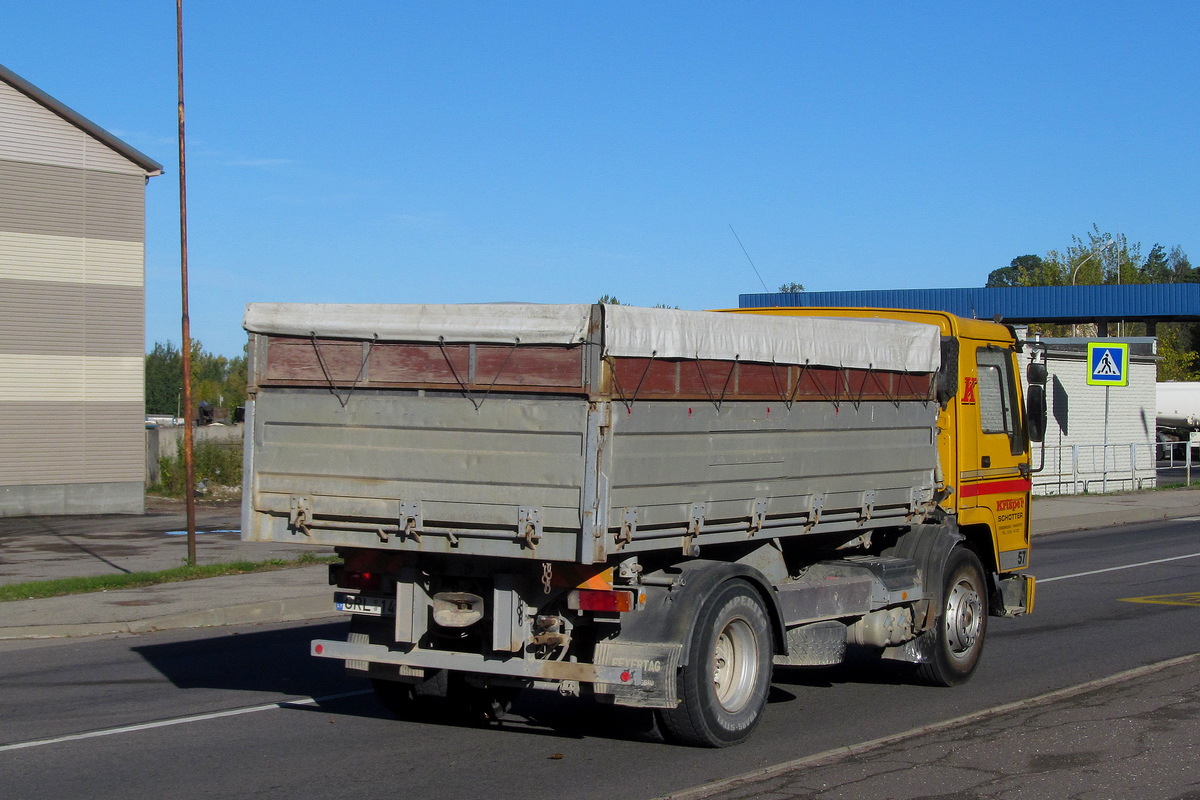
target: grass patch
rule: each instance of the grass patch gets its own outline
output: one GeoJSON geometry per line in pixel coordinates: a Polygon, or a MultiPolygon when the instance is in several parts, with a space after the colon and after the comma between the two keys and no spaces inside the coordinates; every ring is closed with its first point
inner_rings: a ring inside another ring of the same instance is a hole
{"type": "Polygon", "coordinates": [[[1176,490],[1180,489],[1187,490],[1192,490],[1200,488],[1200,470],[1197,470],[1196,475],[1193,479],[1191,486],[1189,486],[1184,482],[1160,484],[1152,488],[1152,491],[1167,490],[1176,490]]]}
{"type": "Polygon", "coordinates": [[[295,560],[275,559],[263,561],[236,561],[218,564],[186,565],[159,571],[57,579],[0,585],[0,602],[51,597],[111,590],[134,588],[213,577],[270,571],[314,564],[325,564],[340,561],[339,556],[321,556],[311,553],[305,553],[295,560]]]}
{"type": "MultiPolygon", "coordinates": [[[[197,484],[240,487],[242,480],[242,442],[238,440],[218,440],[205,438],[193,441],[193,462],[197,484]]],[[[149,489],[154,493],[170,497],[183,497],[185,493],[184,443],[181,437],[177,442],[176,453],[172,456],[159,457],[159,482],[149,489]]]]}

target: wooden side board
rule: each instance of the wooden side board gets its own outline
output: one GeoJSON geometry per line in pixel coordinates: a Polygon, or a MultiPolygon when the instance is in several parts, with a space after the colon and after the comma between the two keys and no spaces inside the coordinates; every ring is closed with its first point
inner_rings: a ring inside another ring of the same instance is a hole
{"type": "Polygon", "coordinates": [[[594,387],[588,379],[588,345],[560,346],[368,342],[296,337],[272,336],[266,338],[265,363],[256,365],[257,383],[262,386],[327,386],[340,391],[354,387],[576,394],[628,402],[640,399],[669,400],[726,400],[858,402],[869,401],[933,400],[937,377],[931,373],[912,373],[710,360],[660,360],[645,358],[603,358],[594,387]]]}

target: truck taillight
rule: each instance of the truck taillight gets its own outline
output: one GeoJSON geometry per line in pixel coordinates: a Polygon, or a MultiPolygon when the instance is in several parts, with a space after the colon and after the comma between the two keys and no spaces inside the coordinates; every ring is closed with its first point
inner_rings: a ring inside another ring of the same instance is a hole
{"type": "Polygon", "coordinates": [[[338,586],[341,588],[370,591],[376,591],[381,588],[382,574],[377,572],[355,571],[343,569],[340,574],[338,586]]]}
{"type": "Polygon", "coordinates": [[[605,591],[597,590],[577,589],[568,594],[568,608],[575,610],[615,613],[632,611],[635,607],[635,596],[632,591],[620,590],[605,591]]]}

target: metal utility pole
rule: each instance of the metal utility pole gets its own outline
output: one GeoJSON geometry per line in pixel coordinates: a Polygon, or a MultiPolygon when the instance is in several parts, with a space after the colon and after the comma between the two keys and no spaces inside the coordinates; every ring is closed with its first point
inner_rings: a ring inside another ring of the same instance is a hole
{"type": "Polygon", "coordinates": [[[184,113],[183,30],[182,21],[182,0],[176,0],[177,14],[178,131],[181,256],[182,314],[182,354],[185,482],[187,529],[187,564],[196,565],[195,502],[194,492],[195,480],[193,449],[193,438],[191,368],[191,351],[188,291],[185,138],[184,113]]]}

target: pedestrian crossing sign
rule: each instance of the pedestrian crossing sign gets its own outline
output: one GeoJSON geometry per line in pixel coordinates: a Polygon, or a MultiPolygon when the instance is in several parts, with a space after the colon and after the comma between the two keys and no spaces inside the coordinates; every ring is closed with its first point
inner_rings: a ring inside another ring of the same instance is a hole
{"type": "Polygon", "coordinates": [[[1088,345],[1088,356],[1089,372],[1087,380],[1088,385],[1119,386],[1128,386],[1129,347],[1128,343],[1113,343],[1091,342],[1088,345]]]}

